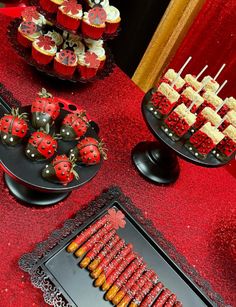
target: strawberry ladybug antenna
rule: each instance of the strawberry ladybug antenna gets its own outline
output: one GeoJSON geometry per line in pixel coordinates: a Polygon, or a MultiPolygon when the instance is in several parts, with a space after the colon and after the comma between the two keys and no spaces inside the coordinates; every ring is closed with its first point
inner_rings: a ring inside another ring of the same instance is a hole
{"type": "Polygon", "coordinates": [[[174,79],[171,85],[172,89],[173,88],[175,84],[185,68],[191,60],[192,58],[192,56],[190,56],[183,65],[177,74],[176,78],[174,79]]]}
{"type": "Polygon", "coordinates": [[[109,159],[107,157],[107,153],[108,149],[107,149],[102,141],[101,140],[98,144],[98,148],[104,160],[105,160],[109,159]]]}
{"type": "Polygon", "coordinates": [[[44,98],[51,98],[52,96],[52,94],[48,92],[47,91],[45,88],[42,88],[41,92],[38,93],[39,97],[44,98]]]}

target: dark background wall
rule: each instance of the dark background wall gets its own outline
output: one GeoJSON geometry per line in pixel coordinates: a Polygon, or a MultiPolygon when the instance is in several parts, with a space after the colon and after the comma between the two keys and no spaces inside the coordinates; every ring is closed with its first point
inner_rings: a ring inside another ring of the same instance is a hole
{"type": "Polygon", "coordinates": [[[162,17],[170,1],[171,0],[110,0],[110,4],[116,6],[120,11],[122,20],[121,25],[122,29],[118,37],[111,42],[109,42],[109,46],[111,46],[116,62],[120,68],[124,71],[131,77],[135,71],[162,17]]]}

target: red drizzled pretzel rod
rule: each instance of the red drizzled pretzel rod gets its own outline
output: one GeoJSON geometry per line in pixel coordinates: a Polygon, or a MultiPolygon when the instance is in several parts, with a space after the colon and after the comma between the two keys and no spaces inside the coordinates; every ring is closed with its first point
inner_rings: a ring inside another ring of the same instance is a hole
{"type": "Polygon", "coordinates": [[[158,275],[155,273],[154,272],[152,276],[149,281],[148,279],[146,282],[140,289],[136,294],[134,298],[130,304],[130,307],[136,307],[140,305],[142,301],[149,292],[158,281],[158,275]]]}
{"type": "Polygon", "coordinates": [[[103,271],[96,280],[95,282],[95,286],[98,287],[99,287],[104,283],[111,273],[119,264],[132,250],[133,247],[132,244],[128,244],[128,245],[124,247],[118,255],[113,259],[111,263],[110,263],[105,267],[104,267],[103,271]]]}
{"type": "Polygon", "coordinates": [[[103,291],[107,291],[113,284],[120,275],[126,268],[137,256],[134,252],[130,252],[119,264],[110,274],[106,281],[103,283],[102,288],[103,291]]]}
{"type": "Polygon", "coordinates": [[[124,246],[125,245],[125,241],[124,240],[120,240],[114,247],[111,251],[111,252],[106,255],[106,256],[94,271],[90,274],[92,278],[96,279],[102,272],[103,271],[105,267],[107,267],[109,263],[116,255],[124,246]]]}
{"type": "Polygon", "coordinates": [[[128,306],[129,302],[133,299],[135,295],[149,279],[153,277],[151,276],[156,276],[156,273],[152,270],[148,270],[143,274],[131,288],[132,289],[128,290],[126,294],[119,304],[116,306],[120,307],[124,307],[128,306]]]}
{"type": "Polygon", "coordinates": [[[137,270],[129,279],[126,284],[124,284],[120,290],[115,296],[112,301],[112,302],[114,305],[118,305],[118,303],[122,300],[125,295],[131,288],[135,283],[141,276],[145,270],[146,269],[146,265],[145,263],[141,265],[137,270]]]}
{"type": "Polygon", "coordinates": [[[182,307],[183,306],[181,302],[180,301],[176,301],[178,302],[175,302],[174,307],[182,307]]]}
{"type": "Polygon", "coordinates": [[[151,306],[153,302],[154,302],[156,297],[160,291],[164,286],[161,282],[158,282],[148,294],[144,299],[141,304],[140,307],[147,307],[151,306]]]}
{"type": "Polygon", "coordinates": [[[153,303],[153,307],[162,307],[166,302],[171,294],[171,291],[170,290],[166,288],[167,289],[164,289],[158,297],[154,304],[153,303]]]}
{"type": "Polygon", "coordinates": [[[107,220],[107,215],[104,216],[96,222],[90,226],[85,230],[79,234],[67,248],[68,253],[72,253],[76,251],[81,244],[82,244],[94,234],[100,228],[106,224],[107,220]]]}
{"type": "MultiPolygon", "coordinates": [[[[172,294],[168,299],[164,306],[165,307],[170,307],[174,306],[175,302],[176,302],[177,296],[174,294],[172,294]]],[[[181,305],[182,307],[182,304],[181,305]]]]}
{"type": "Polygon", "coordinates": [[[127,267],[115,282],[113,286],[110,288],[105,297],[106,299],[111,301],[115,296],[120,289],[132,275],[135,271],[142,263],[142,258],[137,258],[127,267]]]}
{"type": "Polygon", "coordinates": [[[96,233],[87,241],[75,252],[76,257],[80,257],[82,256],[93,247],[96,242],[101,240],[101,238],[111,230],[113,226],[109,223],[108,223],[103,226],[103,227],[99,229],[97,233],[96,233]]]}
{"type": "Polygon", "coordinates": [[[103,236],[103,237],[100,241],[95,243],[95,244],[80,263],[80,267],[83,268],[87,267],[89,264],[97,255],[101,250],[115,234],[116,232],[113,228],[112,230],[103,236]]]}
{"type": "Polygon", "coordinates": [[[106,255],[110,253],[111,249],[120,241],[120,237],[116,234],[115,235],[108,243],[99,253],[93,261],[89,264],[88,269],[91,271],[95,270],[97,267],[102,261],[106,256],[106,255]]]}

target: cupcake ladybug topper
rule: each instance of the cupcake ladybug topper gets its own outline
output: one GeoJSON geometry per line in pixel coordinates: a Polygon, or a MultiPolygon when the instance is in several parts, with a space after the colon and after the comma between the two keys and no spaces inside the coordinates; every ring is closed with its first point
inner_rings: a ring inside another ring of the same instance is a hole
{"type": "Polygon", "coordinates": [[[76,62],[77,58],[74,52],[70,50],[61,50],[59,54],[59,58],[60,62],[66,65],[74,65],[76,62]]]}
{"type": "Polygon", "coordinates": [[[27,7],[22,11],[21,15],[24,21],[30,22],[28,21],[38,20],[40,16],[35,7],[27,7]]]}
{"type": "Polygon", "coordinates": [[[100,64],[100,62],[97,55],[94,52],[88,51],[85,54],[85,63],[89,65],[89,67],[98,68],[100,64]]]}
{"type": "Polygon", "coordinates": [[[20,26],[21,32],[26,35],[31,35],[39,31],[40,29],[41,28],[34,23],[35,22],[29,21],[23,21],[20,26]]]}
{"type": "Polygon", "coordinates": [[[13,146],[21,142],[22,140],[25,136],[28,130],[28,126],[26,122],[27,118],[27,113],[19,113],[19,109],[18,108],[14,109],[14,107],[11,112],[11,114],[7,114],[3,116],[0,120],[0,133],[2,142],[6,144],[7,145],[13,146]]]}
{"type": "Polygon", "coordinates": [[[89,10],[88,14],[88,18],[90,23],[96,25],[100,25],[105,23],[107,16],[106,11],[100,6],[95,6],[95,7],[89,10]]]}
{"type": "Polygon", "coordinates": [[[78,4],[76,0],[67,0],[62,3],[63,9],[63,10],[66,14],[70,13],[74,15],[78,14],[82,9],[82,8],[81,4],[78,4]]]}

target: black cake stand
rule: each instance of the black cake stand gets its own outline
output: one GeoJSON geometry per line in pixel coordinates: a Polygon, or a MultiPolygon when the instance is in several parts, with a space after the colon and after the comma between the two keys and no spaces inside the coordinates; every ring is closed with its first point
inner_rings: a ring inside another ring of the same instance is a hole
{"type": "MultiPolygon", "coordinates": [[[[49,161],[37,162],[32,162],[25,156],[24,151],[27,140],[23,143],[13,147],[7,146],[0,142],[0,165],[5,173],[4,175],[6,184],[12,194],[19,200],[32,205],[43,206],[52,205],[64,199],[74,190],[91,180],[97,173],[101,167],[101,163],[97,165],[87,166],[78,164],[75,168],[80,177],[78,181],[74,179],[73,181],[66,186],[46,181],[41,175],[42,170],[49,161]]],[[[55,124],[55,133],[58,133],[60,128],[61,123],[65,115],[71,112],[78,110],[78,106],[70,102],[57,98],[61,107],[61,113],[55,124]]],[[[77,141],[67,142],[58,139],[58,149],[57,154],[67,154],[71,148],[76,147],[77,141]]],[[[92,121],[86,135],[98,139],[98,126],[92,121]]],[[[9,112],[11,108],[7,104],[0,96],[0,117],[9,112]]],[[[21,112],[25,112],[30,113],[30,106],[21,108],[21,112]]],[[[30,125],[30,132],[34,131],[30,125]]]]}
{"type": "Polygon", "coordinates": [[[203,167],[219,167],[228,163],[232,157],[223,162],[219,161],[211,152],[205,160],[200,160],[187,150],[187,149],[184,145],[191,135],[188,132],[182,139],[176,142],[172,141],[161,128],[163,121],[159,119],[155,116],[154,109],[151,111],[148,105],[151,99],[153,88],[144,96],[142,103],[142,113],[147,126],[151,132],[158,141],[156,142],[141,142],[135,146],[132,152],[132,159],[139,172],[147,179],[157,184],[169,184],[173,183],[178,179],[180,171],[177,155],[187,161],[203,167]]]}

